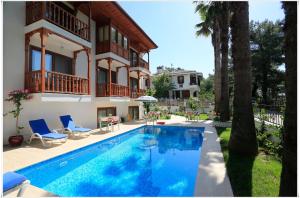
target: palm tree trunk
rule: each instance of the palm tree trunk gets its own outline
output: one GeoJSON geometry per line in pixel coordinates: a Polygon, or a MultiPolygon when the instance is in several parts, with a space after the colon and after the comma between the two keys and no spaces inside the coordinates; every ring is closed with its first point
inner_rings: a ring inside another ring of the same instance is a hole
{"type": "Polygon", "coordinates": [[[286,106],[284,123],[283,146],[282,169],[281,177],[280,190],[279,196],[297,196],[297,2],[283,2],[283,6],[285,13],[285,25],[284,29],[285,37],[285,54],[286,76],[286,106]]]}
{"type": "Polygon", "coordinates": [[[213,27],[214,45],[214,49],[215,65],[214,85],[215,99],[215,112],[218,113],[220,112],[221,91],[221,63],[220,50],[221,48],[220,43],[221,45],[220,38],[220,29],[218,21],[217,22],[216,18],[213,27]]]}
{"type": "Polygon", "coordinates": [[[234,91],[233,112],[233,116],[232,129],[230,138],[229,143],[229,148],[231,152],[240,153],[246,155],[256,155],[258,151],[258,148],[255,130],[253,111],[251,100],[251,71],[250,54],[249,31],[249,7],[248,2],[232,2],[231,6],[233,13],[231,24],[232,40],[232,51],[234,75],[234,91]]]}
{"type": "Polygon", "coordinates": [[[220,108],[220,120],[223,121],[227,121],[230,119],[229,110],[229,98],[228,77],[228,47],[229,19],[229,15],[228,2],[223,2],[222,5],[222,13],[219,18],[220,22],[221,32],[221,55],[222,53],[221,60],[221,87],[220,108]]]}

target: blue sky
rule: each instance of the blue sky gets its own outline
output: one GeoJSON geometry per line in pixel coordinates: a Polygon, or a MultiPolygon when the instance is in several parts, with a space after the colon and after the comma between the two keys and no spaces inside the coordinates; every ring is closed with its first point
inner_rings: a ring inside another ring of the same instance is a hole
{"type": "MultiPolygon", "coordinates": [[[[174,67],[179,67],[192,70],[196,70],[203,73],[204,77],[208,77],[208,73],[213,73],[213,50],[210,37],[195,37],[195,24],[199,22],[200,20],[198,15],[194,13],[194,9],[195,5],[190,1],[145,1],[141,2],[131,1],[132,2],[121,1],[120,4],[128,13],[152,39],[158,46],[158,49],[152,50],[150,54],[150,68],[151,72],[155,72],[157,66],[161,65],[170,66],[172,63],[174,67]]],[[[261,21],[266,19],[274,21],[278,19],[283,19],[284,15],[280,1],[263,0],[249,1],[249,10],[250,20],[261,21]]]]}

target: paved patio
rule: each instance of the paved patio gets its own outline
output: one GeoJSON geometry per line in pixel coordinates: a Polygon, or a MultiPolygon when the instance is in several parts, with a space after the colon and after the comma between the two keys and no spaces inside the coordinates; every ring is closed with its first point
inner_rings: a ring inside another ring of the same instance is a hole
{"type": "MultiPolygon", "coordinates": [[[[223,157],[220,146],[218,137],[215,128],[211,126],[211,121],[187,122],[184,117],[176,116],[172,116],[172,119],[165,121],[167,125],[181,125],[205,127],[204,137],[197,177],[195,192],[194,196],[233,196],[231,186],[227,175],[223,157]]],[[[75,137],[68,139],[67,143],[54,145],[46,148],[42,146],[39,140],[36,140],[30,145],[25,144],[21,147],[16,148],[4,147],[3,160],[3,166],[4,172],[9,171],[13,171],[45,160],[56,156],[97,142],[128,131],[141,126],[146,123],[142,122],[137,122],[133,123],[120,124],[120,130],[116,127],[114,132],[96,132],[90,136],[81,138],[75,137]]],[[[48,192],[31,185],[25,190],[24,197],[43,197],[56,196],[48,192]]],[[[5,196],[8,197],[15,197],[17,192],[18,191],[14,191],[5,196]]]]}

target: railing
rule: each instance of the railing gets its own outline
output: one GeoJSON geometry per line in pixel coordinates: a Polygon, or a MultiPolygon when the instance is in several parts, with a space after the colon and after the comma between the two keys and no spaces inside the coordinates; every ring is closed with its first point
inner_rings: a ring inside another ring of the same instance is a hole
{"type": "MultiPolygon", "coordinates": [[[[45,73],[45,92],[56,93],[82,94],[88,94],[88,79],[83,78],[72,75],[65,74],[57,72],[47,71],[45,73]]],[[[36,93],[42,91],[42,73],[39,69],[39,71],[35,71],[29,72],[26,75],[26,88],[30,90],[30,92],[36,93]]]]}
{"type": "Polygon", "coordinates": [[[128,60],[129,58],[129,51],[116,43],[107,41],[102,41],[104,42],[97,42],[96,48],[96,52],[97,54],[109,52],[112,52],[128,60]]]}
{"type": "Polygon", "coordinates": [[[148,70],[149,70],[149,66],[148,62],[147,62],[141,58],[140,59],[139,63],[140,61],[140,67],[142,67],[148,70]]]}
{"type": "Polygon", "coordinates": [[[43,2],[26,2],[26,24],[28,25],[37,21],[41,19],[44,19],[70,32],[86,40],[90,40],[90,29],[89,25],[80,20],[76,17],[57,5],[53,2],[47,1],[43,2]]]}
{"type": "Polygon", "coordinates": [[[101,84],[97,84],[96,89],[96,96],[98,97],[115,96],[121,96],[121,97],[125,96],[129,96],[129,90],[127,86],[120,85],[113,83],[111,85],[111,94],[110,96],[109,89],[109,84],[107,83],[103,83],[101,84]]]}
{"type": "Polygon", "coordinates": [[[120,85],[112,83],[112,96],[129,96],[129,90],[127,86],[120,85]]]}
{"type": "Polygon", "coordinates": [[[272,105],[254,104],[253,105],[254,117],[262,121],[265,121],[276,125],[283,126],[284,116],[284,111],[283,113],[284,106],[279,106],[281,105],[276,106],[272,105]]]}

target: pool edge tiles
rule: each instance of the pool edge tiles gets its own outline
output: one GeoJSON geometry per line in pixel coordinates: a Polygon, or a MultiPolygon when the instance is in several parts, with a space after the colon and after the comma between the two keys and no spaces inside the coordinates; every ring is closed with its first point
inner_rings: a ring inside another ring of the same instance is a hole
{"type": "Polygon", "coordinates": [[[94,143],[34,164],[18,170],[28,176],[33,181],[32,183],[38,187],[61,196],[171,196],[193,196],[195,183],[202,148],[204,127],[199,127],[171,126],[153,126],[158,129],[152,130],[150,126],[141,126],[123,133],[94,143]],[[121,178],[123,182],[130,177],[135,177],[135,171],[139,171],[139,178],[128,181],[133,181],[135,186],[132,190],[127,192],[127,186],[130,190],[130,182],[126,184],[125,190],[114,187],[108,187],[112,189],[102,188],[103,184],[99,183],[100,178],[110,182],[116,182],[121,178]],[[94,191],[102,194],[88,194],[80,188],[82,183],[90,185],[97,185],[94,191]],[[142,181],[147,183],[149,174],[148,170],[151,174],[151,187],[144,187],[140,182],[142,181]],[[175,183],[188,186],[179,187],[179,191],[174,189],[175,183]],[[67,190],[62,189],[55,189],[65,182],[67,190]],[[149,148],[150,150],[140,150],[140,146],[149,146],[149,148]],[[152,150],[152,162],[149,169],[148,165],[149,156],[151,161],[151,148],[152,150]],[[61,161],[67,161],[68,165],[64,168],[64,164],[60,165],[61,161]],[[165,164],[157,164],[158,161],[164,161],[165,164]],[[153,142],[157,142],[154,147],[150,146],[153,142]],[[83,174],[90,175],[87,180],[83,174]],[[102,174],[97,176],[98,180],[94,180],[96,174],[102,174]],[[132,156],[137,159],[132,161],[132,156]],[[102,149],[102,145],[105,149],[104,153],[102,149]],[[156,165],[163,165],[162,168],[156,165]],[[164,173],[164,176],[157,176],[164,173]],[[116,177],[116,173],[121,175],[116,177]],[[168,186],[173,188],[166,189],[168,186]],[[75,188],[79,184],[80,186],[75,188]]]}

